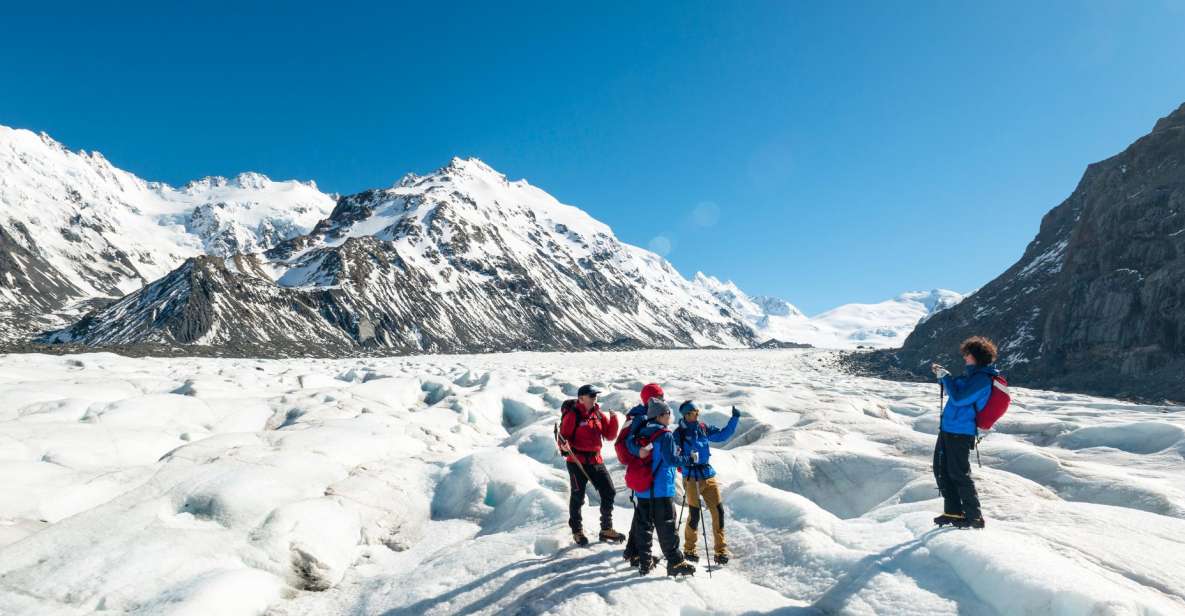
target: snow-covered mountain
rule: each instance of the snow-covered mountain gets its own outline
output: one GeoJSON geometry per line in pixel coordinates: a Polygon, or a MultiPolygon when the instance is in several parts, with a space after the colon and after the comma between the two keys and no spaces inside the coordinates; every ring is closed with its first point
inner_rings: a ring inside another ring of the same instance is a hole
{"type": "Polygon", "coordinates": [[[307,182],[273,182],[261,174],[247,173],[232,179],[206,178],[176,189],[165,184],[146,181],[115,167],[97,152],[73,152],[46,135],[0,126],[0,339],[13,339],[55,322],[64,313],[81,310],[80,302],[123,296],[168,273],[190,256],[260,250],[308,231],[331,211],[335,200],[307,182]]]}
{"type": "Polygon", "coordinates": [[[846,304],[809,318],[790,303],[777,298],[748,296],[733,283],[697,272],[694,282],[734,309],[753,327],[757,340],[803,343],[822,348],[850,349],[858,346],[884,348],[899,346],[916,326],[934,314],[957,304],[964,298],[960,293],[942,289],[903,293],[895,298],[874,304],[846,304]]]}
{"type": "Polygon", "coordinates": [[[954,293],[908,294],[878,305],[847,305],[811,319],[782,299],[749,296],[732,284],[699,274],[690,282],[659,256],[619,241],[608,226],[521,180],[511,181],[477,159],[456,159],[428,176],[407,175],[392,186],[339,198],[322,193],[312,182],[276,182],[256,173],[204,178],[178,188],[141,179],[110,164],[100,153],[72,152],[46,135],[0,126],[0,341],[27,339],[37,331],[61,330],[43,340],[100,345],[155,343],[204,345],[245,353],[452,352],[522,349],[746,346],[771,339],[837,348],[895,345],[921,319],[958,299],[954,293]]]}
{"type": "Polygon", "coordinates": [[[389,189],[371,190],[339,199],[331,215],[308,233],[283,242],[263,253],[192,258],[163,278],[50,338],[57,342],[80,342],[90,345],[154,343],[213,345],[241,352],[273,354],[351,352],[368,349],[392,352],[463,352],[524,349],[573,349],[595,347],[735,347],[753,344],[752,331],[737,313],[702,287],[684,278],[662,257],[617,240],[609,227],[523,181],[512,181],[476,159],[456,159],[428,176],[407,175],[389,189]]]}

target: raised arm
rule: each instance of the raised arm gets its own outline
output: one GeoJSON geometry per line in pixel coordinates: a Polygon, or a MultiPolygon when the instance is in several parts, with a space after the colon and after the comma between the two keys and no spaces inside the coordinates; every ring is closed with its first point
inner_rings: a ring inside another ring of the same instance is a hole
{"type": "Polygon", "coordinates": [[[611,411],[602,414],[607,416],[607,421],[603,420],[601,423],[601,430],[603,438],[607,440],[615,440],[618,434],[620,425],[617,414],[611,411]]]}
{"type": "Polygon", "coordinates": [[[711,426],[707,426],[707,437],[710,442],[723,442],[728,440],[734,435],[739,423],[739,412],[735,411],[726,425],[722,428],[711,426]]]}

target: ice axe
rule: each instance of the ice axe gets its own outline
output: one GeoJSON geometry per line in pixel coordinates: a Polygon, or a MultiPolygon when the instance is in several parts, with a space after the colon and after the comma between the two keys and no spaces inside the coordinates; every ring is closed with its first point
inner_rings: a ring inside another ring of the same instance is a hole
{"type": "Polygon", "coordinates": [[[589,482],[591,482],[591,478],[585,469],[579,458],[569,447],[566,440],[559,434],[558,425],[553,423],[553,433],[557,447],[557,454],[565,457],[565,451],[571,453],[578,467],[589,482]]]}

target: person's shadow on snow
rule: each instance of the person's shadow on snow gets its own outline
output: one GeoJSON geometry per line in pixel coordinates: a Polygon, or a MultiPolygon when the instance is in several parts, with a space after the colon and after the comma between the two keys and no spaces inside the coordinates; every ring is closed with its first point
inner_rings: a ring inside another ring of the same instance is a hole
{"type": "Polygon", "coordinates": [[[501,608],[500,613],[525,615],[541,612],[568,598],[587,592],[605,593],[620,587],[657,578],[639,576],[634,568],[618,573],[611,570],[606,574],[606,563],[621,558],[618,551],[600,551],[578,558],[567,558],[569,553],[580,548],[569,546],[549,556],[516,561],[458,587],[407,606],[385,612],[383,616],[422,616],[429,610],[443,604],[450,604],[448,614],[474,613],[491,607],[505,600],[511,600],[510,604],[501,608]],[[451,605],[454,601],[495,582],[498,587],[482,593],[471,602],[463,605],[451,605]],[[515,593],[523,584],[535,579],[540,579],[539,585],[515,598],[515,593]],[[596,574],[595,578],[585,578],[586,574],[596,574]],[[498,582],[501,578],[513,572],[511,576],[498,582]]]}

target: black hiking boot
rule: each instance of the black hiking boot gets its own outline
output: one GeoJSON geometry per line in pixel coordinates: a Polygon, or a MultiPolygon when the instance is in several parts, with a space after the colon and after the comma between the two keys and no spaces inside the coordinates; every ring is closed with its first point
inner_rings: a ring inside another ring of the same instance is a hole
{"type": "Polygon", "coordinates": [[[576,545],[581,546],[585,546],[589,544],[589,541],[582,531],[575,531],[573,534],[573,540],[576,545]]]}
{"type": "Polygon", "coordinates": [[[694,562],[698,562],[699,559],[697,553],[690,553],[684,552],[683,556],[686,561],[694,562]]]}
{"type": "Polygon", "coordinates": [[[975,529],[977,530],[986,528],[984,518],[981,517],[969,520],[965,519],[960,519],[953,524],[955,528],[964,529],[975,529]]]}
{"type": "Polygon", "coordinates": [[[729,556],[726,554],[716,554],[714,560],[715,563],[719,565],[726,565],[729,561],[729,556]]]}
{"type": "Polygon", "coordinates": [[[667,565],[667,575],[671,577],[677,577],[690,575],[693,576],[697,568],[685,560],[678,563],[667,565]]]}
{"type": "Polygon", "coordinates": [[[645,556],[647,557],[631,556],[629,559],[629,567],[638,567],[640,562],[643,562],[648,559],[658,561],[657,557],[651,555],[645,556]]]}
{"type": "Polygon", "coordinates": [[[956,525],[964,520],[964,515],[944,513],[933,519],[933,523],[938,526],[941,527],[948,525],[956,525]]]}
{"type": "Polygon", "coordinates": [[[601,530],[599,536],[599,540],[603,542],[616,543],[620,543],[624,541],[626,536],[611,528],[607,529],[601,530]]]}
{"type": "Polygon", "coordinates": [[[646,576],[650,571],[654,570],[661,561],[658,557],[652,556],[637,559],[630,565],[638,567],[639,575],[646,576]]]}

